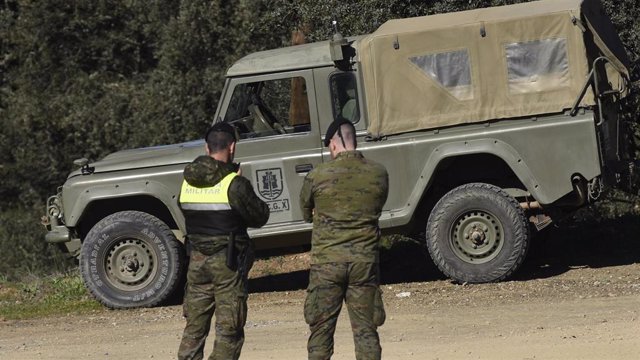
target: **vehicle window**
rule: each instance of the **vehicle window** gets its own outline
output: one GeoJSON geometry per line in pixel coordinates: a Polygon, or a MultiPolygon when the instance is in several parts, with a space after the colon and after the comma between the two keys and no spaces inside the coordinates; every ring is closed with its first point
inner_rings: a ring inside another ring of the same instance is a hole
{"type": "Polygon", "coordinates": [[[281,79],[247,83],[236,85],[226,113],[224,121],[229,123],[236,128],[240,139],[304,132],[310,131],[310,121],[308,100],[305,79],[301,77],[281,79]]]}
{"type": "Polygon", "coordinates": [[[354,74],[349,72],[333,74],[330,78],[330,85],[332,100],[332,108],[335,120],[346,119],[355,124],[360,120],[360,114],[358,102],[357,84],[356,79],[354,74]]]}
{"type": "Polygon", "coordinates": [[[508,84],[510,93],[517,94],[543,91],[556,89],[561,87],[570,86],[570,79],[568,63],[567,46],[565,39],[559,38],[557,39],[548,39],[526,42],[506,44],[505,49],[508,73],[508,84]]]}
{"type": "Polygon", "coordinates": [[[474,97],[472,84],[470,64],[468,52],[465,48],[464,50],[445,52],[412,57],[408,59],[424,73],[442,86],[452,95],[459,100],[470,100],[474,97]]]}

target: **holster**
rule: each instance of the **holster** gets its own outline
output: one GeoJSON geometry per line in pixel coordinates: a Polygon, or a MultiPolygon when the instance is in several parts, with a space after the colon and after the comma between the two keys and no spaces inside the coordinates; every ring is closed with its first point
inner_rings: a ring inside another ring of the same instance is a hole
{"type": "Polygon", "coordinates": [[[185,248],[186,255],[188,258],[191,254],[192,250],[192,246],[188,236],[185,236],[184,244],[185,248]]]}
{"type": "Polygon", "coordinates": [[[235,256],[235,235],[232,231],[229,235],[226,251],[226,265],[229,269],[234,270],[238,269],[237,268],[237,260],[235,256]]]}

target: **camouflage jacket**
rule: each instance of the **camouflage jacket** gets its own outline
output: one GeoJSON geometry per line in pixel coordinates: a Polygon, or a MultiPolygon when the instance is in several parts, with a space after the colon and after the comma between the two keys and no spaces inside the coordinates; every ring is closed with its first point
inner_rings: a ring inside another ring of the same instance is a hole
{"type": "MultiPolygon", "coordinates": [[[[236,176],[230,184],[228,192],[229,204],[234,211],[241,217],[246,227],[260,228],[268,221],[270,212],[267,204],[257,197],[249,180],[241,176],[236,176]]],[[[192,186],[201,188],[214,186],[229,174],[235,170],[234,165],[224,163],[216,160],[208,156],[200,156],[191,163],[186,166],[183,174],[186,181],[192,186]]],[[[213,241],[216,245],[225,246],[227,241],[227,237],[209,236],[201,236],[197,234],[188,234],[190,242],[207,241],[213,241]]],[[[238,241],[248,240],[248,237],[239,237],[238,241]]]]}
{"type": "Polygon", "coordinates": [[[332,161],[320,165],[306,176],[300,195],[304,219],[308,222],[313,222],[312,245],[311,257],[313,263],[340,262],[378,262],[378,249],[379,235],[378,220],[388,194],[388,173],[382,165],[365,159],[359,151],[348,151],[341,153],[332,161]]]}

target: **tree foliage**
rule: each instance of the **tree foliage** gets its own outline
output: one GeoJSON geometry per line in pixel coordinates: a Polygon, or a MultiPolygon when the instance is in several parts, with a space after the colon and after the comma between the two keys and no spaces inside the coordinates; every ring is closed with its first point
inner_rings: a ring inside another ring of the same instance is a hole
{"type": "MultiPolygon", "coordinates": [[[[28,216],[31,226],[38,227],[34,208],[43,207],[44,200],[62,184],[72,167],[72,160],[81,157],[97,159],[115,150],[185,141],[198,138],[212,121],[224,81],[225,71],[235,60],[251,52],[290,44],[293,30],[302,31],[308,42],[328,39],[333,33],[332,20],[337,19],[343,35],[367,34],[389,19],[424,15],[521,2],[516,0],[327,0],[128,0],[0,0],[0,178],[0,236],[4,237],[2,246],[23,242],[42,242],[41,234],[22,230],[28,223],[12,221],[12,215],[28,216]]],[[[640,55],[640,6],[637,1],[603,0],[604,7],[613,20],[632,59],[637,61],[640,55]]],[[[629,97],[627,118],[638,138],[638,96],[629,97]]],[[[27,251],[40,251],[43,258],[52,255],[36,246],[27,251]]],[[[636,67],[632,73],[640,79],[640,69],[636,67]]]]}

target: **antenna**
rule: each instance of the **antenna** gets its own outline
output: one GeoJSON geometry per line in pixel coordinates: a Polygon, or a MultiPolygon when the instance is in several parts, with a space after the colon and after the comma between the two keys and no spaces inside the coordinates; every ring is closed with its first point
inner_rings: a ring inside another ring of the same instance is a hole
{"type": "Polygon", "coordinates": [[[338,23],[336,15],[334,13],[334,20],[332,20],[332,26],[334,30],[334,34],[330,42],[331,58],[334,62],[341,61],[345,59],[343,52],[343,47],[348,45],[347,41],[342,35],[339,31],[338,27],[338,23]]]}
{"type": "Polygon", "coordinates": [[[334,31],[335,34],[339,33],[338,26],[338,22],[336,17],[335,19],[335,13],[334,15],[334,20],[332,20],[332,24],[334,31]]]}

